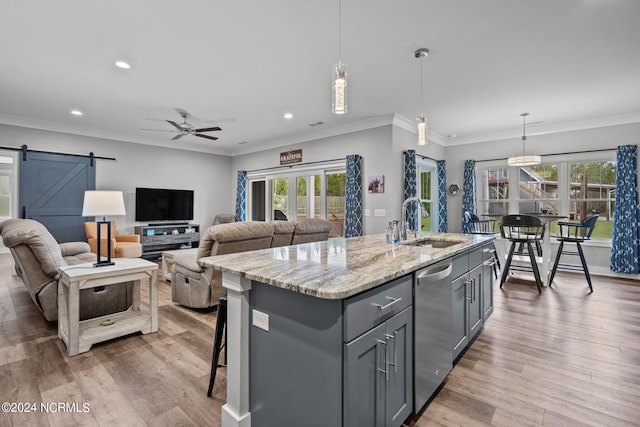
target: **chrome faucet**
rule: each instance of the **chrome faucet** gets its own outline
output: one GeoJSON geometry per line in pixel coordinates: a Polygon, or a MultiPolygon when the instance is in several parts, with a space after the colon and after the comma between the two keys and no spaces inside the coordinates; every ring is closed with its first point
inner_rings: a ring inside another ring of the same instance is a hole
{"type": "MultiPolygon", "coordinates": [[[[401,240],[405,240],[408,238],[407,234],[406,213],[408,205],[411,203],[417,202],[421,209],[421,217],[428,217],[429,214],[422,203],[419,197],[414,196],[408,198],[403,202],[402,207],[401,229],[400,232],[401,236],[401,240]]],[[[417,227],[414,231],[414,237],[416,237],[419,230],[417,227]]]]}

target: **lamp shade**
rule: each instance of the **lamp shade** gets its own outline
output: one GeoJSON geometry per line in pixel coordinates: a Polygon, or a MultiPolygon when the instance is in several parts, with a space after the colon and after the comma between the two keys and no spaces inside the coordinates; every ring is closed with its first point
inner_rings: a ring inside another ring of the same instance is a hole
{"type": "Polygon", "coordinates": [[[82,214],[82,216],[121,216],[126,215],[122,191],[97,191],[85,191],[82,214]]]}

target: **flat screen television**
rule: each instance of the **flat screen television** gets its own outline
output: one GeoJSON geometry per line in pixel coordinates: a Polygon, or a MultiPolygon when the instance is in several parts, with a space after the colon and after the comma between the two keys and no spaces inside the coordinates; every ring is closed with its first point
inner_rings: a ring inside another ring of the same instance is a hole
{"type": "Polygon", "coordinates": [[[136,202],[135,221],[184,221],[193,219],[194,194],[194,190],[180,190],[147,188],[136,188],[136,202]]]}

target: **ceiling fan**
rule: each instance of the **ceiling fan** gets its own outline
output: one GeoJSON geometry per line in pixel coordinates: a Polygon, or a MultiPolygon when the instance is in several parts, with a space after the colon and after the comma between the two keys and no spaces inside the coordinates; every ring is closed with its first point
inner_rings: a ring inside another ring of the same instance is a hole
{"type": "MultiPolygon", "coordinates": [[[[219,138],[212,136],[203,134],[202,132],[218,131],[223,130],[219,127],[193,128],[195,127],[187,122],[187,117],[192,117],[187,111],[182,109],[176,108],[176,110],[183,119],[183,123],[178,123],[174,121],[170,120],[165,120],[170,124],[176,128],[167,132],[176,132],[177,134],[171,140],[177,140],[186,135],[191,135],[212,140],[216,140],[219,138]]],[[[143,129],[146,130],[163,131],[165,130],[153,129],[143,129]]]]}

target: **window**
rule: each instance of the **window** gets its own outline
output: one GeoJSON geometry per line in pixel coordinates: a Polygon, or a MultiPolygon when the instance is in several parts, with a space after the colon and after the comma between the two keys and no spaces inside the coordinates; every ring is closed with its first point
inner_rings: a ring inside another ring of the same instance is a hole
{"type": "Polygon", "coordinates": [[[570,163],[569,168],[569,196],[570,202],[568,216],[574,220],[582,220],[590,215],[599,214],[599,219],[591,237],[612,238],[613,216],[615,205],[616,161],[602,161],[598,162],[570,163]]]}
{"type": "Polygon", "coordinates": [[[519,201],[518,205],[520,213],[534,212],[539,213],[557,214],[559,212],[558,169],[557,164],[550,164],[548,165],[542,165],[518,168],[519,201]]]}
{"type": "Polygon", "coordinates": [[[506,215],[509,211],[509,177],[507,168],[490,168],[486,169],[481,169],[476,172],[477,192],[477,210],[476,214],[480,216],[485,215],[506,215]]]}
{"type": "MultiPolygon", "coordinates": [[[[438,231],[438,208],[437,203],[438,197],[437,193],[438,189],[437,166],[435,162],[423,159],[417,161],[418,184],[417,193],[429,216],[421,218],[421,227],[422,231],[438,231]]],[[[419,210],[416,215],[420,215],[419,210]]]]}
{"type": "MultiPolygon", "coordinates": [[[[482,169],[476,168],[477,213],[479,216],[488,215],[499,215],[536,212],[567,216],[567,220],[580,221],[592,214],[600,215],[591,238],[612,239],[613,217],[615,206],[615,192],[616,170],[615,153],[612,149],[610,156],[603,157],[602,153],[576,153],[570,158],[566,156],[557,156],[558,160],[550,163],[527,167],[510,167],[492,165],[482,169]]],[[[550,230],[552,234],[557,233],[557,223],[552,221],[550,230]]]]}
{"type": "Polygon", "coordinates": [[[0,221],[11,218],[13,209],[14,199],[14,185],[13,174],[14,168],[13,157],[0,156],[0,221]]]}
{"type": "Polygon", "coordinates": [[[299,218],[309,217],[318,218],[325,218],[332,222],[330,237],[343,236],[346,199],[346,173],[343,164],[333,165],[329,168],[315,168],[290,172],[288,167],[286,173],[267,175],[248,175],[249,184],[248,205],[248,216],[256,220],[287,220],[294,221],[299,218]],[[266,215],[259,215],[261,208],[266,204],[266,215]],[[269,189],[268,198],[264,193],[265,187],[269,189]]]}

